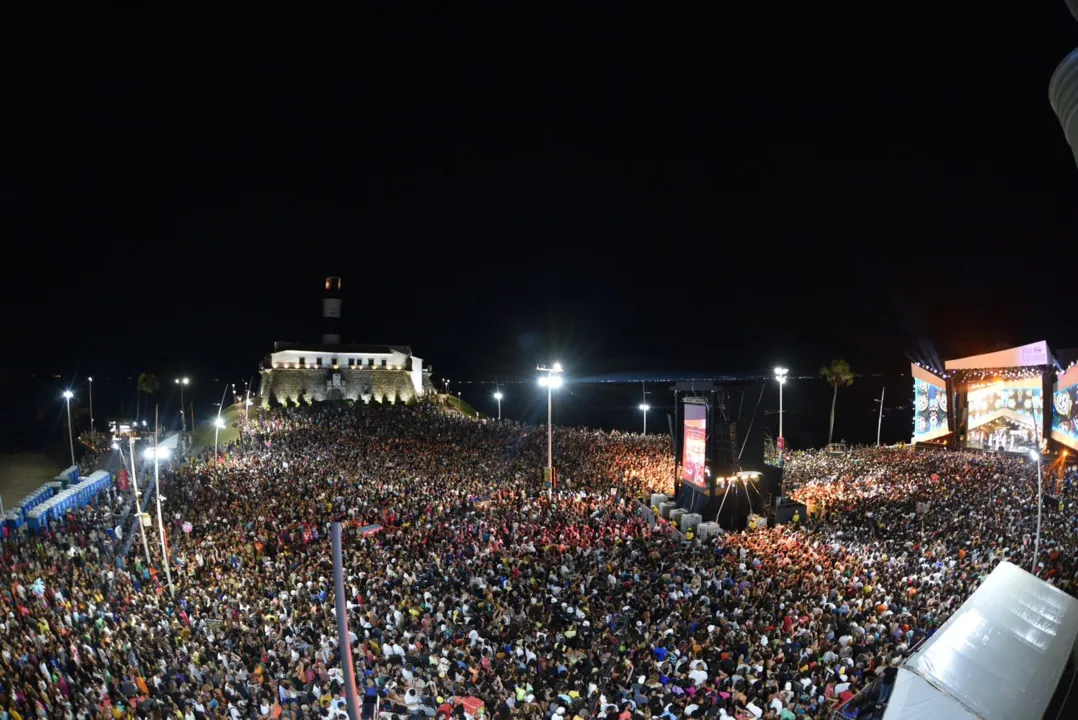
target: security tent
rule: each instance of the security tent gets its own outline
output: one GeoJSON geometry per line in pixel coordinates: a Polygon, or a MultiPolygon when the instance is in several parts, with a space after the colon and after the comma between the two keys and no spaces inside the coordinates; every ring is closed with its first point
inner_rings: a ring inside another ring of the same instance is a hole
{"type": "Polygon", "coordinates": [[[1001,562],[970,597],[926,643],[900,668],[884,720],[922,720],[980,718],[987,720],[1012,720],[1016,718],[1041,718],[1048,709],[1068,661],[1078,661],[1078,600],[1008,562],[1001,562]]]}

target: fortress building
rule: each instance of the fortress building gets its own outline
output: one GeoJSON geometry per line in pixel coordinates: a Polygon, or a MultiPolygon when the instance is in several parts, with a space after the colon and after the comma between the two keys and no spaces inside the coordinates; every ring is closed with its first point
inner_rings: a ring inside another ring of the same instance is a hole
{"type": "Polygon", "coordinates": [[[340,327],[343,303],[341,277],[328,277],[325,281],[322,303],[323,309],[323,331],[321,343],[275,342],[273,351],[263,358],[260,369],[262,405],[268,405],[272,399],[281,404],[321,401],[348,400],[367,402],[408,402],[416,400],[433,390],[429,367],[424,367],[423,360],[413,355],[410,347],[395,345],[352,345],[340,343],[340,327]]]}

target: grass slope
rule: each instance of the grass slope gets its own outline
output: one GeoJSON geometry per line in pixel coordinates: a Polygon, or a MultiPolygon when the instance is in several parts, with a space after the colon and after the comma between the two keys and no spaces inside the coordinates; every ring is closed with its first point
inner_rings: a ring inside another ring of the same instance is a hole
{"type": "MultiPolygon", "coordinates": [[[[213,449],[216,416],[212,416],[209,420],[198,425],[191,431],[192,447],[191,454],[195,454],[207,448],[213,449]]],[[[233,405],[225,409],[221,414],[226,426],[219,431],[218,442],[219,447],[238,439],[240,434],[239,428],[233,427],[242,411],[242,405],[233,405]]]]}

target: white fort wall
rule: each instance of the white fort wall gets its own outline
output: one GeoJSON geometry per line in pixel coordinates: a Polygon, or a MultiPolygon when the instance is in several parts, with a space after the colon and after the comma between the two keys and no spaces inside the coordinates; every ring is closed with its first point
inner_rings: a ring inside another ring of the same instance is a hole
{"type": "Polygon", "coordinates": [[[372,401],[382,403],[410,402],[416,400],[432,389],[429,378],[423,377],[422,372],[376,368],[372,369],[341,368],[334,370],[329,365],[322,368],[289,368],[267,369],[262,370],[261,401],[264,406],[268,405],[271,397],[280,404],[316,401],[347,400],[368,403],[372,401]]]}

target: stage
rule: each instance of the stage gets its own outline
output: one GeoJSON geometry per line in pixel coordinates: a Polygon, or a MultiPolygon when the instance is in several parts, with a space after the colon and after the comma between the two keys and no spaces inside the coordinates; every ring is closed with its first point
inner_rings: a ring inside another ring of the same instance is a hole
{"type": "Polygon", "coordinates": [[[1045,341],[980,355],[945,361],[942,369],[915,362],[910,366],[914,387],[913,444],[928,444],[1010,454],[1027,454],[1031,451],[1048,452],[1053,438],[1059,442],[1057,413],[1052,413],[1052,403],[1046,408],[1046,399],[1058,397],[1059,388],[1064,388],[1062,371],[1045,341]]]}
{"type": "Polygon", "coordinates": [[[676,498],[678,507],[701,515],[706,522],[718,522],[724,529],[742,529],[747,526],[749,514],[771,516],[782,493],[782,470],[763,462],[764,423],[758,412],[767,381],[757,380],[748,381],[679,383],[674,386],[676,414],[674,419],[676,498]]]}

